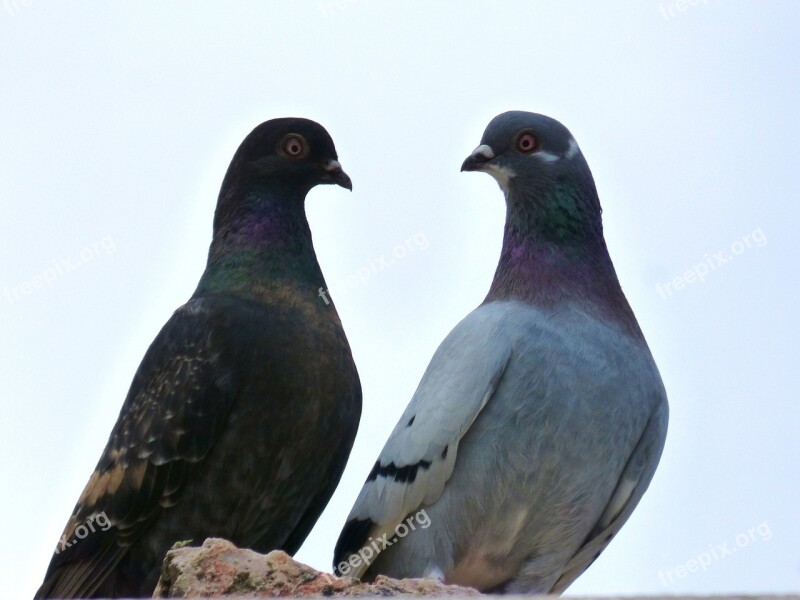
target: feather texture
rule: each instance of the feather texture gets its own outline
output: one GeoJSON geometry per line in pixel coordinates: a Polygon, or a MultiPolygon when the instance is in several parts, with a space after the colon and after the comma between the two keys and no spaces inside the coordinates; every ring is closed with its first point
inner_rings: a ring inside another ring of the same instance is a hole
{"type": "Polygon", "coordinates": [[[432,577],[492,593],[561,593],[593,562],[627,520],[651,481],[665,442],[668,410],[665,390],[647,344],[619,284],[603,238],[600,205],[588,165],[567,128],[546,116],[516,111],[495,117],[461,170],[485,171],[497,179],[506,196],[507,214],[500,260],[487,299],[452,331],[437,350],[409,406],[394,429],[358,497],[337,543],[333,564],[338,571],[369,579],[380,573],[394,577],[432,577]],[[421,516],[425,524],[410,531],[400,528],[421,516]]]}
{"type": "Polygon", "coordinates": [[[329,500],[341,476],[355,436],[361,409],[361,387],[350,349],[334,305],[319,298],[318,290],[327,288],[316,258],[304,209],[305,193],[320,182],[352,187],[338,162],[332,141],[321,125],[302,119],[278,119],[261,124],[242,143],[229,168],[219,196],[207,266],[192,298],[175,312],[152,343],[139,366],[106,447],[65,528],[63,540],[52,559],[36,598],[113,597],[151,597],[166,551],[177,541],[200,543],[213,535],[262,552],[279,549],[295,553],[329,500]],[[82,537],[83,528],[102,516],[103,526],[82,537]],[[287,140],[301,150],[297,157],[286,153],[287,140]]]}

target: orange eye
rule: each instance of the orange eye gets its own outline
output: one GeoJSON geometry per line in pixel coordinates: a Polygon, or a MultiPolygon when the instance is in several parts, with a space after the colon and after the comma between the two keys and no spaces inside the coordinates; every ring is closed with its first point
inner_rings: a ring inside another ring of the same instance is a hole
{"type": "Polygon", "coordinates": [[[288,156],[297,157],[303,154],[305,149],[304,140],[298,136],[291,135],[287,137],[283,144],[283,150],[288,156]]]}
{"type": "Polygon", "coordinates": [[[527,153],[532,152],[537,149],[538,145],[538,141],[536,137],[531,133],[526,132],[519,136],[517,140],[517,148],[520,152],[527,153]]]}

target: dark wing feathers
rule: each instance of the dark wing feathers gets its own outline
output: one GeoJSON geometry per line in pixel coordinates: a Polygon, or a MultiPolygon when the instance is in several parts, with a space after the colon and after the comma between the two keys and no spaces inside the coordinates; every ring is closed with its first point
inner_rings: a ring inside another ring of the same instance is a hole
{"type": "Polygon", "coordinates": [[[319,516],[337,488],[347,460],[347,455],[340,461],[333,461],[328,468],[328,475],[325,479],[326,485],[322,486],[313,497],[308,501],[302,514],[296,522],[292,524],[291,530],[282,548],[292,556],[298,551],[316,523],[319,516]]]}
{"type": "Polygon", "coordinates": [[[204,301],[194,300],[177,310],[150,346],[135,376],[103,455],[82,494],[64,532],[66,541],[73,540],[77,527],[103,512],[112,526],[105,531],[99,529],[54,555],[37,598],[51,596],[65,597],[92,593],[124,555],[128,547],[138,539],[161,510],[176,503],[195,465],[206,457],[218,439],[234,400],[238,380],[233,358],[221,352],[223,325],[221,313],[205,308],[204,301]]]}
{"type": "Polygon", "coordinates": [[[351,555],[356,553],[365,545],[370,535],[375,529],[378,524],[373,521],[369,518],[363,519],[354,518],[348,520],[345,524],[340,534],[334,549],[334,563],[333,568],[334,574],[341,576],[344,574],[339,566],[342,562],[346,562],[351,555]]]}

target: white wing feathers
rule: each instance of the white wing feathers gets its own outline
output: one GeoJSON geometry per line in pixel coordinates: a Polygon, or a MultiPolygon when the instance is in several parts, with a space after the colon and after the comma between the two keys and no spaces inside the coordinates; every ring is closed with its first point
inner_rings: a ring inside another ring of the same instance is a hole
{"type": "Polygon", "coordinates": [[[482,305],[458,324],[437,349],[411,401],[389,438],[363,488],[348,519],[371,519],[380,529],[378,535],[391,530],[410,513],[437,500],[453,471],[460,441],[491,397],[503,375],[512,353],[511,344],[501,325],[503,313],[482,305]]]}

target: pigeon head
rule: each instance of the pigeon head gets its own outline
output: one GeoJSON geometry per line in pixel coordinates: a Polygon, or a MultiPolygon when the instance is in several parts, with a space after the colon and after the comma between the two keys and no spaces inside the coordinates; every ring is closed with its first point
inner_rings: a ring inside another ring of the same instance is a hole
{"type": "Polygon", "coordinates": [[[516,299],[542,306],[555,307],[564,302],[578,302],[600,318],[618,322],[634,336],[640,337],[641,333],[621,289],[603,237],[600,203],[589,167],[569,130],[556,120],[540,114],[513,111],[498,115],[489,123],[478,146],[462,165],[462,171],[483,171],[493,176],[505,193],[507,208],[503,244],[500,260],[486,301],[516,299]]]}
{"type": "Polygon", "coordinates": [[[351,179],[343,170],[331,137],[320,124],[304,118],[278,118],[261,123],[243,140],[232,159],[222,184],[218,199],[214,226],[216,231],[244,222],[269,220],[286,211],[300,215],[307,192],[318,184],[336,184],[352,191],[351,179]]]}
{"type": "Polygon", "coordinates": [[[206,271],[196,293],[208,293],[221,289],[238,289],[240,293],[254,287],[254,273],[263,288],[265,280],[275,282],[282,278],[310,278],[316,282],[323,280],[313,248],[311,233],[305,211],[305,198],[310,190],[319,184],[334,184],[352,190],[351,180],[341,167],[331,135],[319,124],[304,118],[278,118],[261,123],[242,141],[231,161],[222,184],[214,217],[213,232],[206,271]]]}
{"type": "Polygon", "coordinates": [[[223,183],[223,189],[232,184],[262,183],[279,188],[294,189],[303,195],[318,184],[336,184],[352,191],[352,182],[340,165],[333,141],[327,131],[316,122],[301,118],[279,118],[267,121],[259,125],[243,140],[233,158],[223,183]]]}
{"type": "Polygon", "coordinates": [[[539,114],[520,111],[510,111],[497,116],[487,126],[480,144],[462,164],[461,171],[483,171],[495,178],[506,196],[508,207],[508,225],[521,233],[530,232],[549,241],[576,241],[588,234],[602,236],[600,225],[601,209],[590,170],[575,140],[567,128],[555,119],[539,114]]]}

